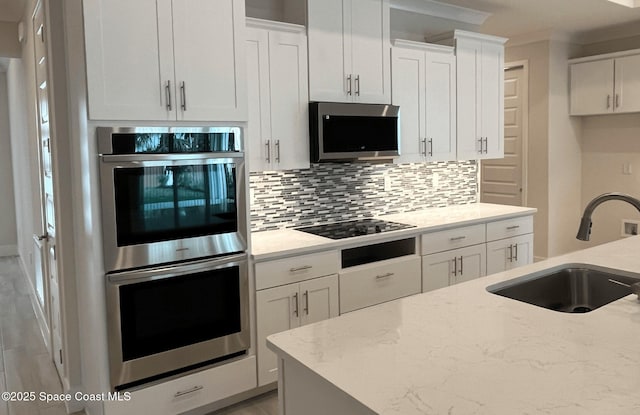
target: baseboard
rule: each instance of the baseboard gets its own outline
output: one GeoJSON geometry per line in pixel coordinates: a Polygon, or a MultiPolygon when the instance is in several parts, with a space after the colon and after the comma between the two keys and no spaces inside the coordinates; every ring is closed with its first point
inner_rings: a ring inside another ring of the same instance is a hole
{"type": "Polygon", "coordinates": [[[0,257],[17,256],[18,252],[17,245],[0,245],[0,257]]]}

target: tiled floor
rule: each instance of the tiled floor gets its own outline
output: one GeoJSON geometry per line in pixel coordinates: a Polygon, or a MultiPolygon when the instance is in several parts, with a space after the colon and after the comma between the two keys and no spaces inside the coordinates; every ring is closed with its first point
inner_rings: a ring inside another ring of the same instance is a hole
{"type": "MultiPolygon", "coordinates": [[[[17,257],[0,257],[0,392],[32,392],[62,393],[62,387],[53,363],[46,349],[29,296],[28,284],[20,268],[17,257]]],[[[209,415],[277,415],[277,394],[275,391],[215,412],[209,415]]],[[[6,402],[0,398],[0,415],[67,415],[63,404],[48,404],[44,402],[6,402]]]]}

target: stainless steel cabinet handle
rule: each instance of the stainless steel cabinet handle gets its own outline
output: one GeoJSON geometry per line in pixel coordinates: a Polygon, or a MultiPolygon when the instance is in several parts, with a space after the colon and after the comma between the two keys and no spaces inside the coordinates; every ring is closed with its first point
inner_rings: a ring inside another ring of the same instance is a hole
{"type": "Polygon", "coordinates": [[[172,103],[171,99],[170,80],[168,80],[165,87],[166,100],[167,104],[166,107],[168,111],[172,111],[172,103]]]}
{"type": "Polygon", "coordinates": [[[347,77],[347,95],[352,95],[352,76],[350,73],[347,77]]]}
{"type": "Polygon", "coordinates": [[[513,245],[509,245],[508,247],[509,251],[509,256],[506,258],[510,261],[508,262],[513,262],[513,245]]]}
{"type": "Polygon", "coordinates": [[[290,271],[291,273],[296,272],[312,269],[313,267],[310,265],[300,266],[302,267],[291,268],[290,271]]]}
{"type": "Polygon", "coordinates": [[[479,153],[482,154],[483,152],[483,139],[482,137],[477,140],[480,142],[480,148],[479,153]]]}
{"type": "Polygon", "coordinates": [[[457,241],[462,240],[466,238],[466,236],[457,236],[459,237],[454,237],[450,238],[450,241],[457,241]]]}
{"type": "Polygon", "coordinates": [[[424,149],[424,150],[420,152],[426,157],[427,155],[427,139],[425,138],[421,140],[421,143],[424,149]]]}
{"type": "Polygon", "coordinates": [[[615,94],[615,104],[616,108],[620,107],[620,99],[619,94],[615,94]]]}
{"type": "Polygon", "coordinates": [[[484,146],[484,153],[487,154],[488,154],[488,137],[485,137],[484,140],[485,145],[484,146]]]}
{"type": "Polygon", "coordinates": [[[305,305],[304,310],[306,315],[309,315],[309,300],[308,291],[305,291],[303,295],[305,299],[305,305]]]}
{"type": "Polygon", "coordinates": [[[460,256],[460,270],[459,270],[461,277],[463,274],[463,256],[460,256]]]}
{"type": "Polygon", "coordinates": [[[521,226],[517,225],[512,225],[514,226],[510,226],[505,229],[509,230],[514,230],[519,228],[521,226]]]}
{"type": "Polygon", "coordinates": [[[358,97],[360,94],[360,75],[356,75],[355,80],[355,93],[358,97]]]}
{"type": "Polygon", "coordinates": [[[514,244],[514,249],[515,253],[514,255],[514,259],[517,263],[518,259],[518,245],[516,244],[514,244]]]}
{"type": "Polygon", "coordinates": [[[429,140],[429,156],[433,157],[433,138],[432,138],[430,139],[429,140]]]}
{"type": "Polygon", "coordinates": [[[277,163],[280,163],[280,140],[276,140],[275,144],[276,150],[276,157],[275,159],[277,163]]]}
{"type": "Polygon", "coordinates": [[[458,273],[457,266],[457,257],[454,257],[453,264],[454,262],[454,266],[453,275],[454,277],[457,276],[457,271],[458,273]]]}
{"type": "Polygon", "coordinates": [[[267,163],[271,163],[270,144],[270,140],[267,140],[265,144],[266,148],[266,161],[267,163]]]}
{"type": "Polygon", "coordinates": [[[179,391],[174,394],[174,398],[178,398],[178,397],[186,395],[202,390],[204,387],[201,385],[197,385],[189,389],[183,391],[179,391]]]}
{"type": "Polygon", "coordinates": [[[187,109],[186,96],[186,89],[185,82],[183,81],[180,88],[181,90],[181,97],[182,101],[181,106],[183,111],[186,111],[187,109]]]}
{"type": "Polygon", "coordinates": [[[611,106],[611,96],[609,95],[607,95],[607,102],[606,107],[608,110],[611,106]]]}
{"type": "Polygon", "coordinates": [[[394,275],[394,273],[387,273],[385,274],[376,276],[376,280],[379,280],[390,277],[394,275]]]}
{"type": "Polygon", "coordinates": [[[294,303],[295,307],[294,310],[294,314],[297,318],[299,315],[299,308],[298,293],[295,293],[293,297],[294,297],[294,303]]]}

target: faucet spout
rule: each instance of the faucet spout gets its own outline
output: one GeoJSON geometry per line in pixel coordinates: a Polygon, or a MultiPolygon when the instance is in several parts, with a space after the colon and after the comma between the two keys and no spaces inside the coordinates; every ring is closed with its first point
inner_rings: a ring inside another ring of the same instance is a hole
{"type": "Polygon", "coordinates": [[[580,240],[587,241],[589,240],[592,226],[591,216],[596,207],[605,202],[611,200],[617,200],[626,202],[632,205],[640,212],[640,200],[639,200],[627,194],[611,192],[613,193],[606,193],[596,197],[587,205],[584,211],[576,238],[580,240]]]}

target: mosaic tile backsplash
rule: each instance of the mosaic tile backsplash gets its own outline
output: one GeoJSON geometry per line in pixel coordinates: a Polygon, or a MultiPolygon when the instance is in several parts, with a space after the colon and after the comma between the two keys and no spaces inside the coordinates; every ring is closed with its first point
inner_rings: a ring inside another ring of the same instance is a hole
{"type": "Polygon", "coordinates": [[[310,169],[252,173],[250,177],[251,201],[251,231],[261,231],[304,226],[322,223],[349,220],[386,214],[414,211],[426,208],[473,203],[477,201],[477,180],[478,166],[477,161],[462,161],[407,164],[333,163],[313,164],[310,169]]]}

